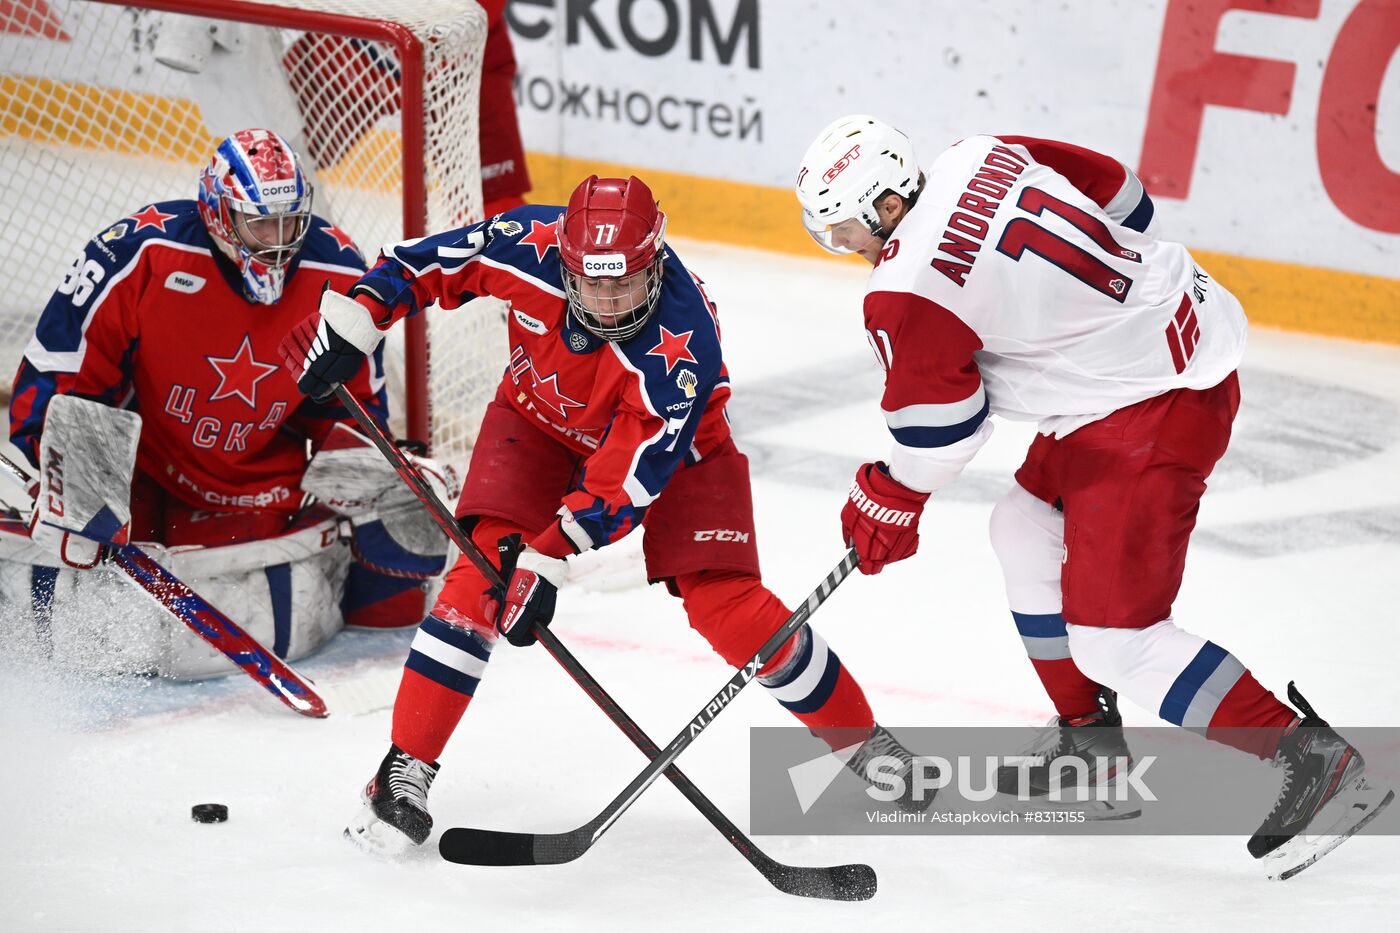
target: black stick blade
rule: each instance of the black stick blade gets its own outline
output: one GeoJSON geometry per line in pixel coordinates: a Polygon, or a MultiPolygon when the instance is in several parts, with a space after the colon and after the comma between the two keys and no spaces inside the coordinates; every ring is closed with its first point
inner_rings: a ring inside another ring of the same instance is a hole
{"type": "Polygon", "coordinates": [[[864,864],[848,864],[830,867],[803,867],[779,865],[775,871],[765,873],[771,884],[784,893],[796,896],[839,901],[861,901],[871,899],[877,891],[877,876],[872,867],[864,864]]]}
{"type": "Polygon", "coordinates": [[[520,833],[466,828],[449,828],[439,838],[439,852],[445,860],[456,863],[483,866],[511,866],[564,863],[578,858],[588,848],[586,836],[581,846],[573,833],[545,834],[520,833]]]}

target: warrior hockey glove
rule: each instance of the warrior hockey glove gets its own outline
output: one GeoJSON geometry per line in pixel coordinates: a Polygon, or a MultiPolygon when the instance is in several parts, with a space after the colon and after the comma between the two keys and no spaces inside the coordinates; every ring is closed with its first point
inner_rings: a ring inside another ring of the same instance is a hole
{"type": "Polygon", "coordinates": [[[914,554],[918,545],[918,523],[923,508],[930,495],[910,489],[891,477],[885,463],[865,463],[858,469],[846,503],[841,514],[843,536],[847,545],[855,548],[860,559],[859,568],[864,574],[877,574],[887,564],[902,560],[914,554]]]}
{"type": "Polygon", "coordinates": [[[327,288],[322,292],[319,309],[304,319],[284,338],[279,347],[284,364],[293,376],[300,391],[318,401],[330,396],[337,386],[351,379],[383,338],[368,309],[357,301],[327,288]]]}
{"type": "Polygon", "coordinates": [[[498,631],[514,646],[528,646],[537,641],[532,629],[535,624],[545,626],[551,622],[555,610],[557,590],[567,576],[567,562],[562,559],[549,557],[527,547],[516,560],[514,569],[508,580],[495,622],[498,631]]]}

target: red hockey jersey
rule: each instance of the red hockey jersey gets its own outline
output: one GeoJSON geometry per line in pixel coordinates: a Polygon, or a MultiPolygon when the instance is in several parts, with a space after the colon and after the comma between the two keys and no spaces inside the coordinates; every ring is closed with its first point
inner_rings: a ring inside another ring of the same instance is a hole
{"type": "MultiPolygon", "coordinates": [[[[308,442],[318,443],[338,420],[354,424],[339,405],[315,403],[301,395],[278,359],[277,345],[289,330],[316,307],[324,284],[343,291],[363,273],[363,260],[347,234],[317,216],[303,247],[289,269],[282,299],[272,306],[247,302],[232,264],[218,257],[192,199],[152,204],[108,227],[90,240],[43,311],[14,382],[9,435],[35,464],[47,405],[55,393],[75,394],[140,412],[143,422],[136,466],[180,501],[214,511],[266,510],[293,512],[303,504],[300,481],[308,456],[308,442]]],[[[372,366],[358,375],[350,387],[380,420],[386,415],[381,359],[377,353],[372,366]]]]}
{"type": "MultiPolygon", "coordinates": [[[[568,311],[557,242],[557,223],[563,208],[529,204],[475,225],[389,247],[351,294],[366,293],[390,308],[393,321],[435,304],[451,310],[479,296],[490,295],[510,302],[508,329],[510,358],[501,386],[514,407],[587,459],[578,487],[563,500],[574,520],[567,529],[574,551],[605,545],[634,529],[679,465],[704,458],[730,437],[724,406],[730,394],[715,311],[699,282],[668,246],[662,288],[656,312],[637,335],[620,343],[603,340],[578,325],[568,311]]],[[[566,546],[555,534],[534,546],[567,554],[566,546]]]]}

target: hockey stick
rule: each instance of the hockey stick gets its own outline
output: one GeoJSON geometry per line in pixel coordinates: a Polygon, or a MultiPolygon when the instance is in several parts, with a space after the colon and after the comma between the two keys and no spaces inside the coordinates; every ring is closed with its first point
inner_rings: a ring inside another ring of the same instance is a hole
{"type": "MultiPolygon", "coordinates": [[[[729,697],[755,676],[762,661],[771,656],[801,623],[790,622],[767,642],[754,660],[734,677],[742,681],[707,706],[682,736],[685,742],[672,742],[665,755],[546,626],[535,626],[535,634],[544,647],[619,729],[651,760],[641,785],[606,819],[609,825],[663,771],[687,800],[778,890],[797,896],[846,901],[864,900],[874,896],[877,881],[872,867],[860,863],[828,867],[792,866],[776,861],[754,845],[672,762],[696,734],[706,727],[729,697]]],[[[338,386],[335,394],[361,428],[427,508],[447,536],[492,585],[501,585],[499,573],[468,537],[455,518],[405,455],[389,440],[352,394],[338,386]]],[[[535,857],[536,849],[528,843],[537,837],[506,833],[491,834],[469,829],[447,829],[438,846],[445,860],[467,864],[499,865],[555,863],[572,860],[585,852],[607,826],[594,833],[589,825],[588,839],[580,846],[550,850],[564,857],[535,857]],[[517,858],[488,857],[500,851],[499,847],[485,846],[487,858],[478,858],[477,832],[492,839],[500,836],[517,858]]],[[[804,618],[815,608],[810,599],[794,616],[804,618]]],[[[817,604],[840,582],[839,578],[825,587],[817,604]]],[[[854,555],[847,557],[845,571],[854,565],[854,555]]]]}
{"type": "MultiPolygon", "coordinates": [[[[574,860],[589,849],[658,776],[720,713],[788,639],[856,566],[857,558],[852,550],[762,647],[752,659],[740,668],[661,753],[594,819],[573,831],[554,834],[521,833],[462,828],[447,829],[439,842],[444,858],[461,863],[484,865],[556,864],[574,860]]],[[[863,865],[846,865],[828,871],[844,873],[846,886],[855,886],[863,896],[836,899],[865,899],[874,895],[876,882],[873,870],[863,865]]]]}
{"type": "MultiPolygon", "coordinates": [[[[177,578],[136,545],[102,545],[108,563],[124,574],[174,616],[292,710],[306,716],[321,718],[329,715],[327,707],[310,682],[262,645],[227,616],[177,578]]],[[[27,472],[0,453],[0,465],[28,489],[32,481],[27,472]]]]}

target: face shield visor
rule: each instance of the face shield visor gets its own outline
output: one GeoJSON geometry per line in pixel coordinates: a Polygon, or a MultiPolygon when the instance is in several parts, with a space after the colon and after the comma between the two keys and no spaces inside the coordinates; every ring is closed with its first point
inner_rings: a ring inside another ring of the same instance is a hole
{"type": "Polygon", "coordinates": [[[861,238],[863,233],[872,236],[879,235],[859,216],[849,216],[841,219],[819,218],[804,207],[801,211],[801,218],[804,228],[809,234],[824,250],[837,255],[847,255],[856,251],[843,244],[861,238]]]}

